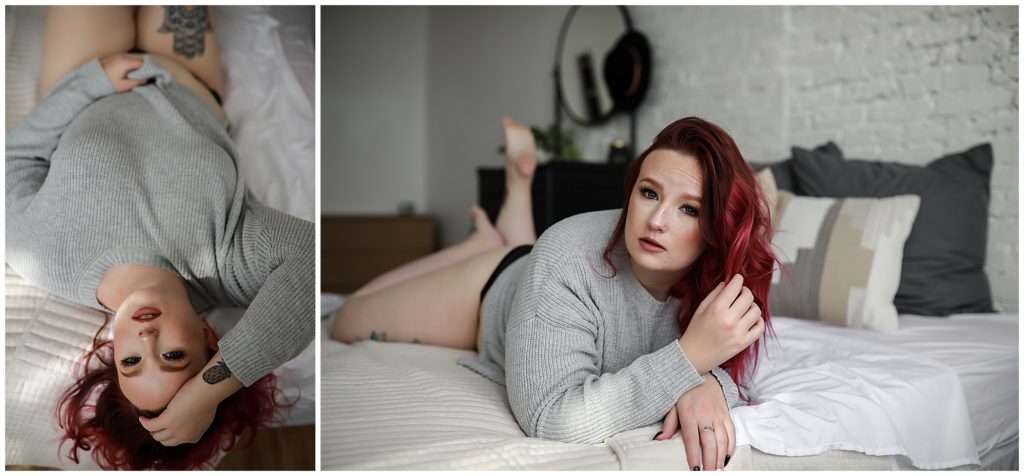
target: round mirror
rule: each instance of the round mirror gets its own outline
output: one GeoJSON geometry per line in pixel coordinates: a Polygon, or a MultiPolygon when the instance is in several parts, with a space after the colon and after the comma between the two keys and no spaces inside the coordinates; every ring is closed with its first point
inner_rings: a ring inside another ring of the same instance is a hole
{"type": "Polygon", "coordinates": [[[629,18],[624,7],[616,6],[574,6],[569,11],[560,32],[556,71],[559,76],[558,86],[560,93],[562,107],[572,120],[582,125],[594,125],[606,121],[615,110],[615,104],[604,77],[606,55],[612,51],[621,37],[631,29],[629,18]]]}

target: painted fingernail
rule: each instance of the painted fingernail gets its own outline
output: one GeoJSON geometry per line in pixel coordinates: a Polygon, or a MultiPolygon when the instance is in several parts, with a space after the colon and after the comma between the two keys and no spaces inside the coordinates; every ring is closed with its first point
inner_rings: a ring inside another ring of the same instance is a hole
{"type": "Polygon", "coordinates": [[[692,471],[700,471],[700,467],[698,466],[694,466],[692,469],[692,471]]]}
{"type": "Polygon", "coordinates": [[[731,457],[732,456],[728,455],[724,458],[724,464],[727,465],[728,465],[729,462],[731,457]]]}
{"type": "Polygon", "coordinates": [[[658,437],[662,435],[662,433],[664,432],[660,431],[651,439],[653,440],[657,440],[658,437]]]}

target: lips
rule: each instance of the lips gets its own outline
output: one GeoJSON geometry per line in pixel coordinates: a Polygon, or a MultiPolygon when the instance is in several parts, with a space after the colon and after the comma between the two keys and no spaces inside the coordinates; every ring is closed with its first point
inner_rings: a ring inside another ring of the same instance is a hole
{"type": "Polygon", "coordinates": [[[149,307],[145,308],[141,308],[135,311],[132,316],[132,320],[145,321],[152,320],[161,315],[161,312],[154,308],[149,307]],[[143,317],[151,315],[153,317],[143,317]]]}
{"type": "Polygon", "coordinates": [[[665,251],[665,249],[662,245],[652,238],[643,237],[639,239],[641,245],[645,250],[656,253],[665,251]]]}

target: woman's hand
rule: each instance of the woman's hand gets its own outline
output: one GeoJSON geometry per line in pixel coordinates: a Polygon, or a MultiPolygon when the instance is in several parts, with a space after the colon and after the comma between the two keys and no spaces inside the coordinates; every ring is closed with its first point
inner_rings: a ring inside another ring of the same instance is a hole
{"type": "Polygon", "coordinates": [[[127,78],[128,73],[137,69],[143,64],[142,58],[133,57],[123,54],[115,54],[101,59],[101,64],[112,84],[116,93],[124,92],[141,85],[146,82],[142,80],[135,80],[127,78]]]}
{"type": "Polygon", "coordinates": [[[241,388],[243,383],[234,377],[224,362],[222,354],[218,351],[207,363],[201,372],[188,380],[177,392],[160,415],[154,418],[140,417],[139,421],[151,434],[153,438],[165,446],[174,446],[184,443],[195,443],[199,441],[214,419],[219,403],[241,388]]]}
{"type": "Polygon", "coordinates": [[[709,293],[697,308],[684,334],[679,340],[679,344],[687,358],[700,374],[704,374],[742,351],[758,339],[764,331],[764,324],[760,309],[754,301],[753,293],[743,285],[743,277],[737,273],[728,283],[721,283],[709,293]]]}
{"type": "Polygon", "coordinates": [[[151,434],[153,438],[165,446],[175,446],[185,443],[195,443],[199,441],[214,419],[219,401],[213,398],[209,391],[203,388],[204,383],[198,374],[187,381],[178,391],[161,414],[154,418],[140,417],[140,422],[151,434]]]}
{"type": "Polygon", "coordinates": [[[681,430],[689,468],[696,470],[702,466],[704,470],[722,469],[735,450],[735,430],[721,386],[713,375],[706,373],[704,384],[694,388],[684,394],[666,416],[661,432],[654,438],[659,441],[672,438],[677,430],[681,430]]]}

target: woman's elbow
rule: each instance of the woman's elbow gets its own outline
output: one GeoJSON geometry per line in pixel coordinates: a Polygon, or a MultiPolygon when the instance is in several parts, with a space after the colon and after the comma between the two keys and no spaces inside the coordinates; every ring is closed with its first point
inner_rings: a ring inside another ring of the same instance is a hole
{"type": "Polygon", "coordinates": [[[587,423],[585,419],[575,415],[571,412],[557,411],[550,408],[531,419],[521,418],[516,415],[526,436],[546,440],[577,444],[594,444],[603,442],[605,438],[591,425],[587,423]]]}

